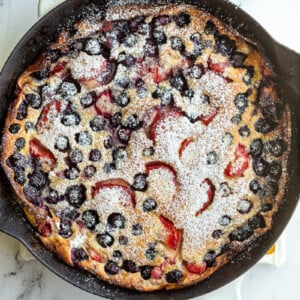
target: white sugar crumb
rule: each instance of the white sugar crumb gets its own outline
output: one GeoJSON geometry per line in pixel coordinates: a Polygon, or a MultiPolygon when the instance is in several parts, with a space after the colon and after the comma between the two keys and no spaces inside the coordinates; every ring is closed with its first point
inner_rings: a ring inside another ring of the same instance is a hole
{"type": "Polygon", "coordinates": [[[76,58],[71,60],[69,64],[69,67],[71,71],[73,78],[78,79],[91,79],[95,78],[99,76],[101,72],[105,68],[106,60],[100,55],[96,55],[92,56],[87,54],[83,52],[80,52],[79,56],[76,58]]]}
{"type": "Polygon", "coordinates": [[[70,241],[70,246],[73,248],[80,248],[85,242],[87,238],[87,235],[83,233],[79,232],[77,232],[76,236],[71,240],[70,241]]]}

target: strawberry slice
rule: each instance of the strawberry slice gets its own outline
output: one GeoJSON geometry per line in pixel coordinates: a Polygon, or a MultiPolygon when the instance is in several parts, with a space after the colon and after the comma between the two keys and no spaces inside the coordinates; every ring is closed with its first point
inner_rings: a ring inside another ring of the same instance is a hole
{"type": "Polygon", "coordinates": [[[100,30],[102,32],[111,32],[113,28],[113,23],[110,21],[105,20],[104,22],[103,20],[102,26],[100,30]]]}
{"type": "Polygon", "coordinates": [[[161,215],[160,218],[160,220],[166,232],[166,237],[164,241],[165,244],[169,247],[174,250],[178,250],[177,249],[180,243],[182,234],[182,231],[178,229],[176,229],[172,221],[168,220],[168,219],[161,215]]]}
{"type": "Polygon", "coordinates": [[[224,171],[224,175],[229,177],[242,176],[243,176],[245,171],[248,169],[249,165],[249,160],[250,158],[245,146],[241,144],[238,144],[236,149],[235,152],[235,158],[234,162],[230,162],[227,166],[224,171]]]}
{"type": "Polygon", "coordinates": [[[67,64],[67,62],[59,62],[59,63],[55,65],[51,73],[53,75],[60,72],[65,69],[65,68],[67,64]]]}
{"type": "Polygon", "coordinates": [[[35,138],[34,138],[30,140],[29,144],[30,152],[31,156],[42,162],[45,162],[49,167],[53,168],[56,162],[56,160],[54,156],[51,151],[44,146],[40,141],[35,138]]]}
{"type": "Polygon", "coordinates": [[[168,171],[169,172],[171,172],[173,176],[173,180],[174,184],[176,184],[177,174],[173,167],[165,163],[157,161],[153,161],[146,164],[146,174],[150,175],[149,174],[152,170],[156,170],[157,169],[162,168],[168,171]]]}
{"type": "Polygon", "coordinates": [[[209,57],[208,64],[208,68],[213,71],[219,74],[222,74],[225,70],[226,68],[230,66],[230,63],[228,62],[217,63],[213,63],[211,59],[209,57]]]}
{"type": "Polygon", "coordinates": [[[181,143],[178,153],[179,153],[179,157],[183,156],[182,155],[182,154],[187,147],[192,141],[193,143],[193,137],[191,137],[186,139],[181,143]]]}
{"type": "Polygon", "coordinates": [[[163,274],[163,273],[162,269],[158,266],[154,267],[151,271],[151,278],[156,279],[161,279],[163,274]]]}
{"type": "Polygon", "coordinates": [[[184,113],[174,109],[167,112],[159,111],[156,114],[150,127],[149,136],[151,140],[155,141],[157,134],[158,127],[168,118],[174,118],[176,119],[183,116],[185,114],[182,114],[184,113]]]}
{"type": "Polygon", "coordinates": [[[210,179],[206,178],[201,184],[201,185],[205,186],[206,190],[207,200],[203,205],[201,209],[196,212],[196,217],[202,213],[203,211],[207,209],[207,208],[212,202],[214,198],[215,190],[215,188],[210,179]]]}
{"type": "Polygon", "coordinates": [[[206,263],[204,262],[200,264],[198,264],[190,262],[185,261],[184,264],[188,271],[192,273],[198,274],[203,273],[206,269],[206,263]]]}
{"type": "Polygon", "coordinates": [[[204,116],[200,116],[200,118],[199,118],[204,125],[207,126],[210,124],[218,113],[218,109],[215,109],[211,114],[204,116]]]}
{"type": "Polygon", "coordinates": [[[112,112],[113,103],[112,102],[112,94],[110,90],[105,90],[98,96],[96,101],[95,104],[95,108],[98,114],[102,115],[105,117],[110,117],[112,112]]]}
{"type": "Polygon", "coordinates": [[[90,249],[92,248],[88,249],[89,256],[94,260],[101,263],[102,262],[106,261],[92,249],[90,249]]]}
{"type": "Polygon", "coordinates": [[[49,237],[52,233],[52,227],[50,223],[46,222],[47,223],[41,223],[38,227],[38,232],[44,237],[49,237]]]}
{"type": "Polygon", "coordinates": [[[125,200],[126,198],[130,199],[122,204],[126,207],[135,207],[136,201],[135,203],[135,198],[134,193],[131,188],[129,184],[124,180],[119,178],[114,178],[116,179],[110,179],[102,181],[97,182],[93,188],[92,186],[92,192],[91,194],[93,198],[99,193],[99,191],[103,189],[120,188],[123,190],[124,194],[128,196],[129,197],[124,197],[125,200]]]}
{"type": "Polygon", "coordinates": [[[37,124],[37,128],[40,129],[50,129],[51,125],[51,122],[57,118],[61,110],[61,102],[57,100],[54,100],[44,106],[37,124]]]}

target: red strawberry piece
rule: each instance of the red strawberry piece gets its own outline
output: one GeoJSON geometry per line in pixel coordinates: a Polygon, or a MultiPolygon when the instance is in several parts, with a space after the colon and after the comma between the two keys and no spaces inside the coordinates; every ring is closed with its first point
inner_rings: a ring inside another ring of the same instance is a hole
{"type": "Polygon", "coordinates": [[[44,237],[49,237],[52,233],[52,227],[50,223],[46,222],[47,223],[42,223],[38,226],[38,230],[40,234],[44,237]]]}
{"type": "Polygon", "coordinates": [[[92,197],[94,198],[98,192],[102,189],[107,189],[114,188],[119,187],[117,188],[122,188],[124,192],[124,194],[128,195],[130,199],[130,201],[126,203],[124,203],[124,207],[125,206],[135,207],[136,201],[135,203],[135,198],[134,193],[129,185],[125,180],[117,178],[115,179],[110,179],[102,181],[97,182],[93,188],[92,186],[92,197]]]}
{"type": "Polygon", "coordinates": [[[65,69],[65,67],[67,64],[67,62],[59,62],[59,63],[55,65],[51,73],[53,75],[60,72],[65,69]]]}
{"type": "Polygon", "coordinates": [[[61,110],[61,102],[57,100],[54,100],[44,106],[37,124],[37,127],[43,129],[50,129],[52,120],[56,119],[59,114],[61,110]]]}
{"type": "Polygon", "coordinates": [[[208,64],[208,68],[213,71],[219,74],[222,74],[225,70],[225,68],[230,66],[230,63],[228,62],[216,63],[212,62],[212,61],[209,57],[208,64]]]}
{"type": "Polygon", "coordinates": [[[191,137],[186,139],[181,143],[178,153],[179,153],[179,157],[181,157],[183,152],[187,147],[193,140],[193,138],[191,137]]]}
{"type": "Polygon", "coordinates": [[[202,208],[196,212],[196,216],[200,215],[203,211],[207,209],[207,208],[212,202],[214,198],[215,190],[215,188],[210,179],[206,178],[202,183],[206,188],[207,201],[203,204],[202,208]]]}
{"type": "Polygon", "coordinates": [[[31,156],[35,158],[40,161],[44,162],[50,166],[50,167],[54,167],[54,165],[56,162],[56,160],[54,156],[51,151],[44,146],[40,141],[34,138],[30,140],[29,144],[30,152],[31,156]]]}
{"type": "Polygon", "coordinates": [[[102,26],[100,30],[102,32],[111,32],[113,28],[113,23],[111,21],[107,21],[105,20],[102,24],[102,26]]]}
{"type": "Polygon", "coordinates": [[[235,152],[235,158],[234,162],[229,163],[224,171],[224,175],[230,177],[239,176],[243,176],[245,171],[246,171],[249,166],[249,155],[246,150],[245,146],[241,144],[238,144],[236,149],[235,152]]]}
{"type": "Polygon", "coordinates": [[[206,269],[206,263],[204,262],[200,264],[193,263],[191,262],[186,262],[185,260],[184,264],[187,269],[189,272],[198,274],[203,273],[206,269]]]}
{"type": "Polygon", "coordinates": [[[206,126],[208,126],[211,121],[212,123],[213,118],[214,119],[218,112],[218,109],[215,109],[211,114],[204,116],[200,116],[200,119],[202,123],[206,126]]]}
{"type": "Polygon", "coordinates": [[[102,115],[105,117],[110,117],[110,116],[112,112],[113,103],[112,102],[112,95],[110,90],[105,90],[98,96],[95,104],[95,108],[98,114],[102,115]]]}
{"type": "Polygon", "coordinates": [[[171,172],[173,176],[173,180],[174,184],[176,184],[177,174],[173,167],[165,163],[157,161],[153,161],[146,164],[146,174],[149,174],[153,170],[157,169],[162,168],[168,171],[169,172],[171,172]]]}
{"type": "Polygon", "coordinates": [[[155,141],[157,134],[157,129],[161,124],[165,120],[168,118],[174,118],[176,119],[184,115],[182,112],[174,109],[167,112],[158,111],[153,120],[153,122],[150,127],[149,136],[151,140],[155,141]]]}
{"type": "Polygon", "coordinates": [[[160,216],[160,220],[166,232],[166,237],[164,241],[165,244],[172,249],[175,250],[177,249],[181,240],[182,231],[178,229],[176,229],[173,223],[173,222],[162,216],[160,216]]]}
{"type": "Polygon", "coordinates": [[[163,273],[162,269],[158,266],[154,267],[151,271],[151,278],[156,279],[161,279],[163,274],[163,273]]]}
{"type": "Polygon", "coordinates": [[[102,262],[104,262],[104,259],[99,255],[92,249],[89,249],[88,252],[90,257],[94,260],[101,263],[102,262]]]}

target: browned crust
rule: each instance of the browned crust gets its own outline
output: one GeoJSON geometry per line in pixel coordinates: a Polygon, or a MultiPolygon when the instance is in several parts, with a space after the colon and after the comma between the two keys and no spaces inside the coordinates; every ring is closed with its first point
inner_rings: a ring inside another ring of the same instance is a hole
{"type": "MultiPolygon", "coordinates": [[[[227,263],[231,254],[242,251],[260,236],[270,229],[272,222],[272,216],[277,210],[285,193],[285,187],[288,173],[284,171],[280,181],[279,193],[273,201],[274,207],[272,211],[264,214],[266,224],[265,228],[256,230],[254,234],[247,240],[243,242],[237,242],[231,243],[231,249],[217,257],[215,265],[204,272],[200,274],[192,274],[183,269],[183,280],[177,284],[168,284],[164,279],[160,280],[143,280],[139,273],[128,273],[123,270],[117,275],[111,276],[104,271],[104,263],[89,259],[80,263],[80,267],[111,283],[128,288],[134,288],[143,291],[152,291],[164,288],[171,289],[180,288],[194,284],[203,280],[211,275],[227,263]]],[[[28,201],[25,197],[21,186],[15,183],[13,179],[15,173],[6,165],[6,161],[14,150],[14,144],[16,137],[11,135],[8,130],[9,126],[16,118],[17,111],[23,96],[22,92],[9,108],[3,135],[2,143],[1,160],[2,166],[14,189],[18,197],[18,201],[24,210],[28,219],[33,226],[37,227],[44,222],[50,222],[54,228],[57,217],[51,218],[44,209],[36,207],[28,201]]],[[[171,6],[159,8],[156,13],[167,14],[174,14],[180,11],[187,11],[193,16],[198,16],[201,28],[208,18],[212,19],[222,31],[236,41],[238,46],[242,46],[244,42],[241,38],[236,38],[236,33],[230,28],[226,28],[222,22],[208,15],[204,15],[196,9],[188,6],[178,6],[171,6]]],[[[41,240],[46,247],[57,254],[69,265],[73,265],[70,254],[71,250],[69,241],[61,237],[56,231],[49,237],[40,236],[41,240]]],[[[286,108],[282,117],[281,123],[274,133],[280,132],[284,139],[289,141],[291,137],[291,131],[290,110],[286,108]]],[[[17,86],[19,90],[23,90],[24,83],[31,77],[27,76],[34,71],[38,71],[45,62],[42,57],[40,60],[26,70],[19,79],[17,86]]],[[[29,119],[36,119],[36,112],[28,110],[28,115],[27,120],[19,121],[21,128],[19,136],[26,136],[24,129],[24,123],[29,119]]],[[[147,5],[142,7],[130,7],[132,16],[145,11],[146,15],[148,11],[153,12],[147,5]]],[[[258,53],[254,51],[255,55],[247,63],[254,64],[260,69],[258,64],[262,62],[262,59],[258,53]]],[[[66,33],[62,33],[59,38],[57,44],[53,44],[52,47],[61,47],[66,41],[66,33]]],[[[288,156],[290,149],[290,144],[289,148],[282,157],[285,171],[288,156]]],[[[29,153],[27,144],[24,152],[29,153]]],[[[271,137],[273,133],[269,133],[265,137],[271,137]]],[[[80,229],[73,227],[75,233],[80,229]]],[[[194,26],[200,26],[196,21],[194,26]]],[[[115,11],[111,8],[110,13],[115,11]]],[[[124,19],[129,16],[123,15],[124,19]]],[[[130,8],[125,7],[124,11],[130,8]]],[[[245,116],[248,117],[250,122],[250,116],[245,116]]]]}

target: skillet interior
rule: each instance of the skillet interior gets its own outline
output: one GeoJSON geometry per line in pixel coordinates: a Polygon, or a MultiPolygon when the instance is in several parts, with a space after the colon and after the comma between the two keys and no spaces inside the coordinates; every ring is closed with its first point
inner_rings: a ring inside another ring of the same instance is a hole
{"type": "MultiPolygon", "coordinates": [[[[239,31],[246,37],[258,43],[263,52],[267,53],[268,58],[274,67],[280,94],[284,101],[288,103],[292,109],[293,135],[295,137],[299,134],[300,122],[300,56],[275,42],[255,21],[244,12],[228,2],[220,0],[211,1],[207,0],[188,0],[175,2],[193,4],[210,12],[239,31]]],[[[42,246],[14,199],[13,192],[1,168],[0,173],[0,229],[18,239],[31,251],[33,255],[52,271],[69,282],[89,292],[112,299],[137,299],[141,297],[140,292],[117,287],[101,281],[88,273],[69,267],[42,246]]],[[[204,281],[192,287],[176,291],[159,291],[154,293],[142,295],[143,299],[187,299],[202,295],[219,287],[233,280],[247,270],[259,260],[270,246],[280,235],[291,216],[296,206],[300,191],[299,178],[300,180],[299,141],[293,138],[291,154],[289,160],[289,179],[286,196],[274,220],[275,226],[246,251],[237,256],[232,263],[226,266],[204,281]]],[[[66,25],[66,19],[71,19],[71,23],[80,17],[78,13],[80,8],[89,7],[93,2],[104,7],[108,2],[104,0],[68,0],[38,22],[25,36],[16,47],[2,71],[0,78],[0,122],[2,130],[9,103],[14,99],[14,89],[19,72],[34,61],[40,52],[51,42],[47,37],[54,36],[57,31],[57,24],[66,25]]],[[[125,0],[131,4],[167,4],[169,0],[155,0],[151,1],[139,0],[125,0]]],[[[111,1],[108,5],[123,4],[125,1],[111,1]]]]}

